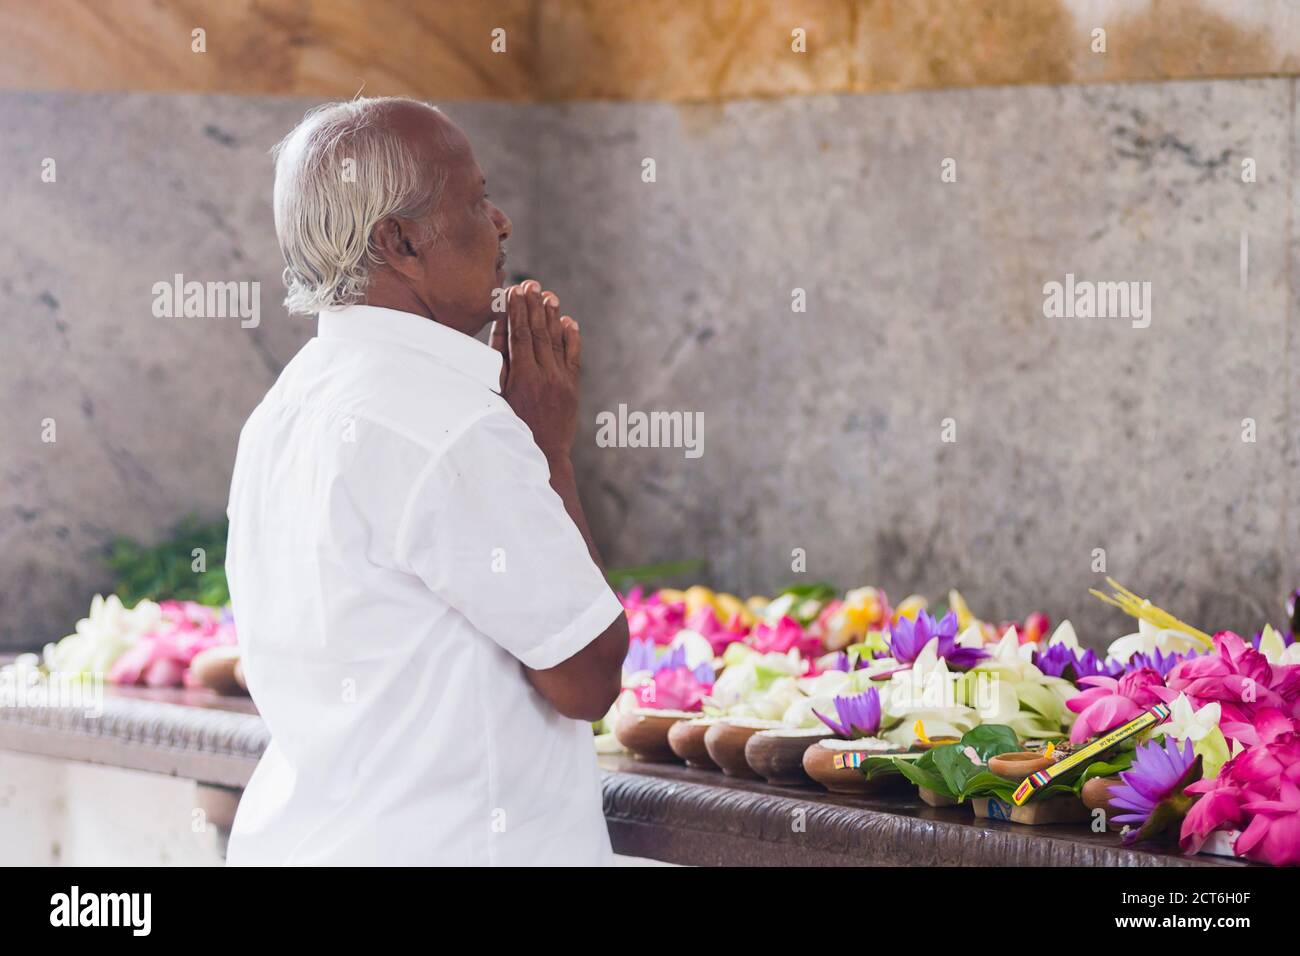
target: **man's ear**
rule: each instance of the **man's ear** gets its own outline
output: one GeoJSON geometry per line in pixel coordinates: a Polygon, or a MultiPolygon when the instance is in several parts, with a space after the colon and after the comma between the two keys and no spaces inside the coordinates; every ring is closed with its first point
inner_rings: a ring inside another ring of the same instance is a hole
{"type": "Polygon", "coordinates": [[[380,259],[391,268],[403,275],[414,277],[422,272],[419,253],[414,240],[416,233],[416,225],[413,221],[390,216],[377,223],[372,232],[372,242],[380,259]]]}

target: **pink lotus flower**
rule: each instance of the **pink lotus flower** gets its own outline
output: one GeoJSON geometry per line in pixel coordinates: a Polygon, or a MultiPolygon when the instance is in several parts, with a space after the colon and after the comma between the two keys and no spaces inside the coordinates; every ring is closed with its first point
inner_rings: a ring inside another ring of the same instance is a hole
{"type": "Polygon", "coordinates": [[[233,620],[223,609],[212,608],[192,602],[165,601],[160,604],[164,621],[157,630],[144,634],[115,661],[107,676],[109,682],[126,685],[142,684],[152,687],[192,686],[189,677],[189,665],[197,654],[212,647],[237,643],[233,620]]]}
{"type": "Polygon", "coordinates": [[[633,688],[639,706],[643,707],[669,710],[698,711],[702,709],[703,698],[711,693],[713,684],[701,682],[696,674],[684,667],[661,669],[650,679],[633,688]]]}
{"type": "Polygon", "coordinates": [[[1197,852],[1214,830],[1243,830],[1235,844],[1236,852],[1249,858],[1277,865],[1300,865],[1300,735],[1290,731],[1279,735],[1268,742],[1247,749],[1226,763],[1216,779],[1199,781],[1187,787],[1187,793],[1202,795],[1184,819],[1179,842],[1186,853],[1197,852]]]}
{"type": "Polygon", "coordinates": [[[1277,798],[1270,800],[1259,799],[1246,801],[1243,808],[1256,815],[1235,842],[1234,849],[1239,854],[1275,865],[1300,865],[1300,787],[1289,781],[1280,786],[1277,798]]]}
{"type": "Polygon", "coordinates": [[[1279,736],[1300,730],[1300,723],[1273,707],[1264,707],[1255,711],[1250,722],[1233,722],[1220,720],[1220,729],[1225,737],[1236,741],[1248,748],[1271,742],[1279,736]]]}
{"type": "Polygon", "coordinates": [[[1115,728],[1133,719],[1160,701],[1154,690],[1164,686],[1159,674],[1150,669],[1138,669],[1117,679],[1101,675],[1083,678],[1077,683],[1091,687],[1067,701],[1065,706],[1079,715],[1071,730],[1071,742],[1079,743],[1115,728]]]}
{"type": "Polygon", "coordinates": [[[1225,736],[1249,746],[1257,735],[1246,730],[1255,726],[1257,715],[1265,710],[1276,711],[1286,718],[1300,718],[1300,666],[1270,665],[1267,658],[1234,633],[1225,631],[1214,635],[1215,652],[1183,661],[1171,669],[1164,687],[1156,693],[1168,704],[1184,692],[1196,709],[1215,700],[1222,706],[1222,728],[1225,736]]]}
{"type": "Polygon", "coordinates": [[[685,625],[685,602],[668,604],[661,600],[656,593],[645,599],[642,588],[637,586],[626,596],[620,595],[627,617],[631,639],[648,639],[659,645],[668,645],[685,625]]]}
{"type": "Polygon", "coordinates": [[[686,618],[685,626],[698,632],[708,640],[715,656],[721,656],[727,646],[732,643],[743,640],[749,633],[749,628],[745,626],[739,614],[734,615],[725,625],[721,622],[712,608],[707,606],[699,608],[686,618]]]}
{"type": "Polygon", "coordinates": [[[808,633],[791,617],[785,616],[773,626],[761,621],[756,624],[749,636],[745,639],[745,643],[761,653],[786,653],[795,648],[805,658],[811,658],[821,653],[823,649],[821,640],[817,635],[808,633]]]}

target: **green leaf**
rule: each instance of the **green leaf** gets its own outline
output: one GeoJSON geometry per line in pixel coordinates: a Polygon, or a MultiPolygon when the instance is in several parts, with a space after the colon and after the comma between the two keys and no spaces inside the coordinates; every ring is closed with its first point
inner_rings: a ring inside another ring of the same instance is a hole
{"type": "Polygon", "coordinates": [[[974,728],[962,736],[960,744],[949,746],[972,747],[982,760],[987,761],[989,757],[1004,753],[1015,752],[1020,749],[1020,741],[1014,730],[1002,724],[984,724],[974,728]]]}
{"type": "Polygon", "coordinates": [[[966,733],[958,743],[941,745],[930,750],[916,763],[911,774],[906,767],[900,765],[898,770],[914,782],[961,802],[971,796],[1004,795],[1014,791],[1015,785],[989,772],[986,765],[988,757],[1019,750],[1020,742],[1014,731],[1003,725],[990,724],[976,727],[966,733]],[[980,763],[972,761],[967,749],[975,753],[980,763]]]}
{"type": "Polygon", "coordinates": [[[919,787],[924,787],[938,793],[955,799],[957,795],[949,790],[947,784],[941,775],[931,767],[922,766],[923,761],[919,760],[914,762],[900,761],[895,762],[896,769],[904,776],[919,787]]]}
{"type": "Polygon", "coordinates": [[[979,773],[969,778],[959,799],[963,801],[968,798],[983,797],[994,797],[1006,803],[1013,803],[1012,798],[1018,784],[1000,777],[982,767],[979,773]]]}
{"type": "Polygon", "coordinates": [[[891,756],[877,756],[865,758],[859,769],[868,780],[886,776],[900,774],[899,765],[900,761],[891,756]]]}
{"type": "Polygon", "coordinates": [[[933,749],[935,767],[943,777],[949,793],[960,798],[966,791],[970,780],[982,772],[987,772],[982,764],[976,764],[971,760],[962,744],[950,744],[933,749]]]}
{"type": "Polygon", "coordinates": [[[1114,776],[1131,768],[1134,757],[1135,751],[1127,750],[1112,754],[1105,760],[1098,760],[1088,764],[1077,778],[1067,784],[1073,793],[1080,794],[1085,783],[1094,778],[1101,777],[1114,776]]]}

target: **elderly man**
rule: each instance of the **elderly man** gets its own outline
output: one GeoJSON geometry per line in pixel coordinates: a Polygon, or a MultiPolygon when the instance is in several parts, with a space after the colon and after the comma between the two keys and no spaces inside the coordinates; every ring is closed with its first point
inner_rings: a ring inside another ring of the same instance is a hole
{"type": "Polygon", "coordinates": [[[618,694],[629,634],[621,604],[607,583],[580,504],[569,453],[575,436],[581,341],[577,322],[560,314],[558,297],[531,281],[507,290],[504,320],[492,307],[501,290],[510,219],[487,198],[485,178],[463,133],[433,107],[403,99],[360,99],[316,109],[277,147],[274,207],[291,313],[319,313],[318,335],[291,361],[241,431],[229,505],[228,573],[247,684],[273,738],[240,803],[227,854],[231,864],[604,864],[611,858],[589,722],[602,717],[618,694]],[[495,318],[490,347],[474,338],[495,318]]]}

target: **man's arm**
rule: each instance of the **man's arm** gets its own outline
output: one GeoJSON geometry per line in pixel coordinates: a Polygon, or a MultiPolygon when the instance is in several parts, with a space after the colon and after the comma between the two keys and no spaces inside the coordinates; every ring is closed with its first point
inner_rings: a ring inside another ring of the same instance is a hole
{"type": "MultiPolygon", "coordinates": [[[[583,512],[571,460],[571,448],[576,434],[581,341],[577,323],[569,316],[560,317],[558,296],[542,292],[539,284],[531,280],[508,290],[506,323],[498,321],[493,329],[492,344],[504,353],[503,394],[513,409],[530,428],[549,465],[551,485],[586,542],[591,558],[604,574],[605,569],[583,512]]],[[[566,717],[594,721],[603,717],[621,690],[621,668],[628,649],[629,636],[626,615],[620,614],[605,631],[569,659],[544,671],[524,667],[529,682],[566,717]]]]}

